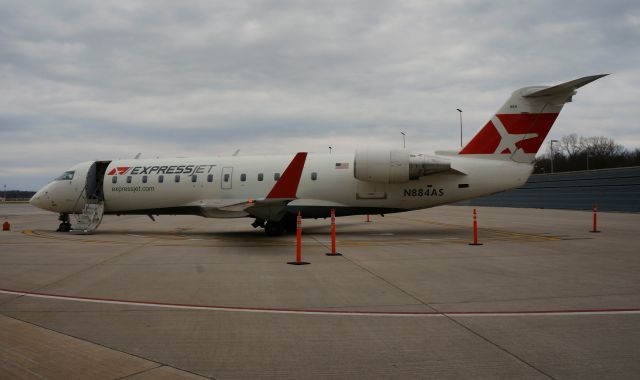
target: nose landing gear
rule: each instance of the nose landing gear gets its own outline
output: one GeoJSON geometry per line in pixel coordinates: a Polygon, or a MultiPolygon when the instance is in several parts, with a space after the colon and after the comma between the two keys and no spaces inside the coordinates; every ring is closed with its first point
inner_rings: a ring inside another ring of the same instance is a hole
{"type": "Polygon", "coordinates": [[[69,214],[60,214],[59,218],[57,219],[61,221],[61,222],[57,230],[55,231],[60,232],[69,232],[71,229],[71,225],[69,217],[69,214]]]}

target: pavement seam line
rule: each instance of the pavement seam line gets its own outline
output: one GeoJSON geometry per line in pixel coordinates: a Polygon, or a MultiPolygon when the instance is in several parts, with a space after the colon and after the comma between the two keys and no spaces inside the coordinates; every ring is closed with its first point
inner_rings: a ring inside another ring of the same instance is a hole
{"type": "MultiPolygon", "coordinates": [[[[416,296],[395,284],[373,271],[367,268],[361,264],[353,260],[352,260],[343,253],[342,258],[347,261],[364,271],[377,278],[393,288],[394,288],[409,297],[413,299],[419,303],[436,312],[440,312],[416,296]]],[[[322,244],[328,249],[330,248],[326,244],[322,244]]]]}
{"type": "MultiPolygon", "coordinates": [[[[518,356],[503,348],[489,339],[469,328],[465,325],[446,314],[442,314],[444,317],[490,344],[529,367],[549,378],[554,380],[554,378],[540,369],[534,366],[518,356]]],[[[440,313],[438,309],[402,288],[379,275],[358,263],[351,260],[347,257],[344,258],[366,271],[409,296],[428,307],[428,308],[440,313]]]]}
{"type": "MultiPolygon", "coordinates": [[[[55,285],[68,279],[79,274],[87,271],[104,264],[111,260],[119,258],[134,251],[139,248],[143,248],[151,243],[153,241],[150,241],[142,245],[135,246],[121,253],[89,266],[78,271],[70,274],[62,278],[56,280],[48,284],[42,285],[31,291],[33,292],[37,292],[48,287],[55,285]]],[[[25,296],[23,295],[14,298],[0,303],[0,307],[3,307],[25,296]]]]}
{"type": "MultiPolygon", "coordinates": [[[[49,327],[43,326],[33,322],[19,318],[14,316],[8,315],[4,312],[0,311],[0,315],[10,319],[16,320],[33,326],[65,336],[69,337],[85,342],[96,345],[105,349],[131,356],[152,363],[159,365],[153,368],[153,369],[165,366],[180,370],[191,374],[207,378],[211,378],[194,372],[177,367],[169,365],[169,364],[143,357],[139,355],[127,352],[119,349],[113,348],[97,342],[84,338],[76,336],[72,334],[63,332],[49,327]]],[[[16,312],[19,313],[30,313],[28,312],[16,312]]]]}
{"type": "Polygon", "coordinates": [[[529,363],[515,354],[502,347],[496,343],[476,332],[450,316],[441,312],[436,308],[414,295],[371,270],[351,260],[343,254],[343,258],[348,261],[393,287],[410,297],[416,300],[430,309],[442,315],[453,323],[459,326],[488,343],[492,345],[518,361],[531,368],[550,379],[556,379],[540,369],[529,363]]]}
{"type": "Polygon", "coordinates": [[[121,380],[125,379],[153,370],[163,367],[163,365],[156,362],[155,361],[156,366],[151,368],[146,369],[136,372],[114,379],[115,380],[121,380]]]}
{"type": "Polygon", "coordinates": [[[187,373],[208,379],[214,380],[218,380],[216,378],[207,376],[200,375],[192,372],[186,371],[183,370],[175,367],[155,362],[158,366],[137,372],[137,373],[130,374],[119,378],[114,380],[123,380],[151,371],[164,367],[171,368],[187,373]]]}
{"type": "Polygon", "coordinates": [[[505,348],[488,338],[469,327],[464,324],[453,317],[449,315],[445,315],[445,317],[455,324],[481,339],[505,353],[520,362],[531,368],[550,379],[556,380],[556,378],[530,363],[514,353],[505,348]]]}

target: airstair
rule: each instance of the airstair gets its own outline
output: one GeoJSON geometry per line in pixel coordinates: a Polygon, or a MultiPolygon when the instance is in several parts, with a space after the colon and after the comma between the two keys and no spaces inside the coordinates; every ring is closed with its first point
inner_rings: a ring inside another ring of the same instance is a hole
{"type": "Polygon", "coordinates": [[[72,224],[70,232],[78,234],[90,234],[94,232],[100,224],[102,220],[104,212],[104,202],[94,198],[90,198],[86,200],[82,213],[78,214],[74,214],[75,223],[72,224]]]}

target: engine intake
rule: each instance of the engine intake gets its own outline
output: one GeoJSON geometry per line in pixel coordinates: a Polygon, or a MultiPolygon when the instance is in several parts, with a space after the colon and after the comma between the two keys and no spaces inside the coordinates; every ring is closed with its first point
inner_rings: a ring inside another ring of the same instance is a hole
{"type": "Polygon", "coordinates": [[[419,179],[421,177],[432,174],[449,170],[450,168],[450,162],[441,158],[427,155],[411,153],[405,150],[357,150],[355,155],[354,166],[354,174],[355,178],[364,181],[380,183],[401,183],[419,179]]]}

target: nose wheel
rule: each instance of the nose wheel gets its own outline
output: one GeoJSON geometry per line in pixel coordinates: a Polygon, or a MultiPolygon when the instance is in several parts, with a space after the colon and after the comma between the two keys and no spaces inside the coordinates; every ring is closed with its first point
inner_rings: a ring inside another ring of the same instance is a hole
{"type": "Polygon", "coordinates": [[[70,221],[69,216],[68,214],[60,214],[59,218],[57,219],[61,221],[61,222],[57,230],[55,231],[60,232],[69,232],[71,229],[71,225],[70,221]]]}

